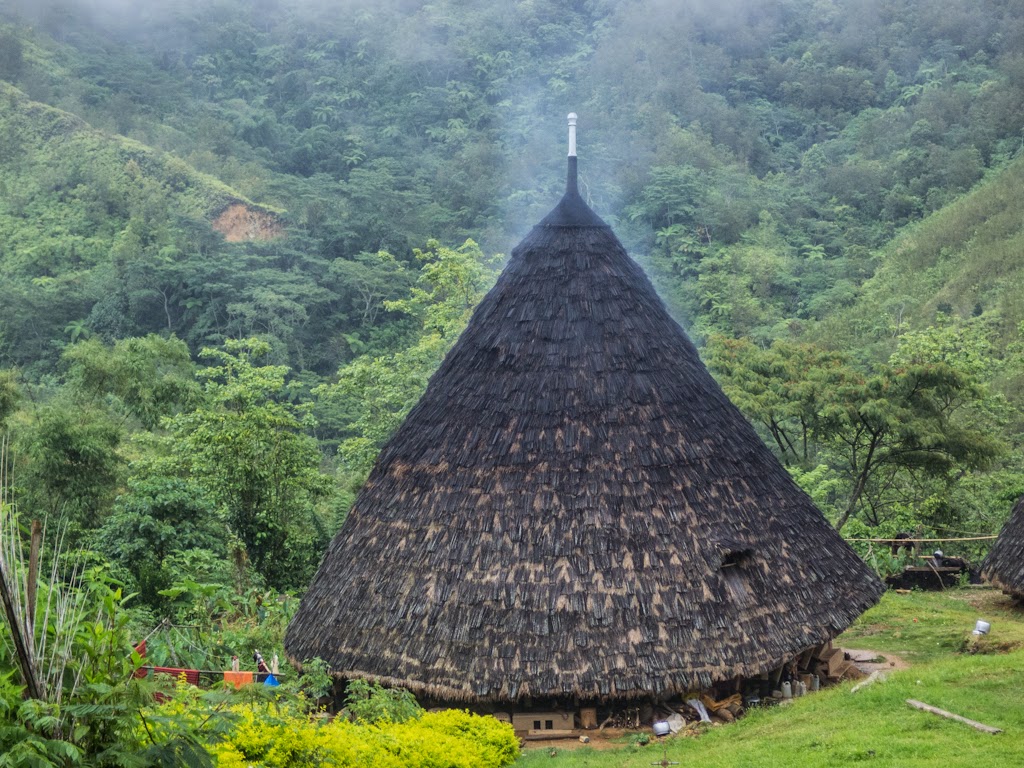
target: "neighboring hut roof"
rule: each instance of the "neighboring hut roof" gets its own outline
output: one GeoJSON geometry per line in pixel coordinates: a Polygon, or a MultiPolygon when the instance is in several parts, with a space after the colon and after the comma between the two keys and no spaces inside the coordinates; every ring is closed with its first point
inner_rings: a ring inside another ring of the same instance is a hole
{"type": "Polygon", "coordinates": [[[1024,600],[1024,496],[1015,505],[1008,520],[1003,527],[998,538],[990,550],[982,566],[981,573],[983,578],[1002,590],[1024,600]]]}
{"type": "Polygon", "coordinates": [[[570,158],[570,188],[555,210],[523,240],[405,422],[383,451],[288,629],[285,646],[293,659],[323,658],[340,677],[373,679],[447,701],[513,701],[525,697],[576,696],[585,699],[664,697],[733,677],[760,673],[835,635],[878,598],[884,587],[797,486],[709,374],[694,347],[609,228],[575,191],[575,157],[570,158]]]}

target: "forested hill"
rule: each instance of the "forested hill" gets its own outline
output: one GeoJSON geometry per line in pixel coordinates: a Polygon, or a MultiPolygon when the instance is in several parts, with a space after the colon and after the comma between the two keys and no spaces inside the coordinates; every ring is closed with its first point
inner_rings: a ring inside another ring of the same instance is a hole
{"type": "MultiPolygon", "coordinates": [[[[28,3],[5,30],[4,77],[35,100],[67,110],[97,127],[164,151],[257,201],[285,210],[293,239],[310,238],[298,250],[328,262],[384,249],[402,259],[432,236],[453,244],[471,236],[489,252],[504,251],[546,210],[561,184],[565,112],[580,112],[583,179],[599,212],[614,221],[638,257],[665,277],[664,290],[686,324],[771,340],[789,320],[816,319],[854,298],[858,284],[874,270],[873,253],[901,227],[945,205],[1019,150],[1024,119],[1024,9],[1005,2],[755,2],[433,3],[195,2],[184,0],[141,10],[131,3],[28,3]]],[[[340,361],[283,338],[290,360],[328,373],[340,361]]],[[[165,329],[166,319],[142,306],[129,310],[128,324],[145,331],[165,329]]],[[[198,343],[212,334],[185,318],[171,330],[198,343]]],[[[250,330],[283,324],[255,310],[250,330]]],[[[227,336],[244,331],[229,323],[227,336]]]]}
{"type": "Polygon", "coordinates": [[[1024,135],[1024,5],[1000,0],[788,0],[523,2],[251,0],[174,0],[154,5],[115,0],[10,0],[0,8],[0,361],[0,410],[25,462],[24,502],[75,510],[81,529],[107,558],[123,551],[97,532],[141,507],[183,516],[167,481],[198,483],[210,513],[227,520],[243,552],[276,584],[301,583],[381,444],[415,399],[509,248],[558,198],[564,180],[565,113],[579,112],[582,190],[650,273],[671,309],[702,345],[717,376],[831,518],[870,526],[993,529],[1024,485],[1016,469],[1021,419],[1015,360],[1020,342],[1017,178],[1024,135]],[[189,434],[250,407],[263,427],[304,437],[294,445],[292,493],[253,507],[252,486],[269,478],[209,475],[219,458],[198,450],[189,434]],[[270,518],[296,541],[270,553],[257,547],[258,526],[270,518]],[[43,457],[66,456],[44,472],[43,457]],[[291,565],[269,571],[272,556],[291,565]]]}

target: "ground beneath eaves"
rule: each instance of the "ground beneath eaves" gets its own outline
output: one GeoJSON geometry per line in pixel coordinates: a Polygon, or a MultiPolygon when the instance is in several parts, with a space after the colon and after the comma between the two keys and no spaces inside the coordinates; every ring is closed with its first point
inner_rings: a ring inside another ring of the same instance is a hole
{"type": "MultiPolygon", "coordinates": [[[[524,741],[521,745],[523,751],[545,750],[550,751],[561,751],[587,747],[596,750],[622,749],[624,740],[631,736],[650,733],[650,729],[646,727],[639,729],[574,730],[572,736],[566,738],[524,741]],[[589,742],[581,742],[581,737],[589,738],[589,742]]],[[[895,671],[909,668],[909,663],[900,656],[890,653],[884,653],[869,649],[844,648],[843,650],[858,669],[865,675],[869,675],[873,672],[895,671]]],[[[722,723],[712,727],[723,727],[722,723]]]]}

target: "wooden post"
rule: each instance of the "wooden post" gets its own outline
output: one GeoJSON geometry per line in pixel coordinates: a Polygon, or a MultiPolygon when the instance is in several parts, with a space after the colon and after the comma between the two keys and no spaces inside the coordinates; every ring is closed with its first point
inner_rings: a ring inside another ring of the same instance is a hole
{"type": "Polygon", "coordinates": [[[907,699],[906,703],[913,707],[945,718],[954,720],[968,725],[980,731],[992,734],[997,734],[1002,732],[1000,729],[963,717],[913,699],[907,699]]]}

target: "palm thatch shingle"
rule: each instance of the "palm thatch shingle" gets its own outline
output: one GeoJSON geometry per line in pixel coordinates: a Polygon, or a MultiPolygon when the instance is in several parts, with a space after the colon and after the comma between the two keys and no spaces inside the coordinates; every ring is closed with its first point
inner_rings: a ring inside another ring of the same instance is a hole
{"type": "Polygon", "coordinates": [[[981,574],[982,578],[1009,594],[1024,600],[1024,497],[1018,500],[995,542],[982,565],[981,574]]]}
{"type": "Polygon", "coordinates": [[[575,157],[570,157],[569,189],[559,205],[513,250],[510,261],[400,429],[382,451],[341,532],[335,537],[285,637],[292,659],[322,658],[342,678],[368,678],[436,699],[463,702],[513,702],[529,697],[575,697],[582,700],[661,698],[775,668],[807,647],[829,640],[878,599],[883,587],[798,487],[710,376],[693,346],[611,230],[575,191],[575,157]]]}

